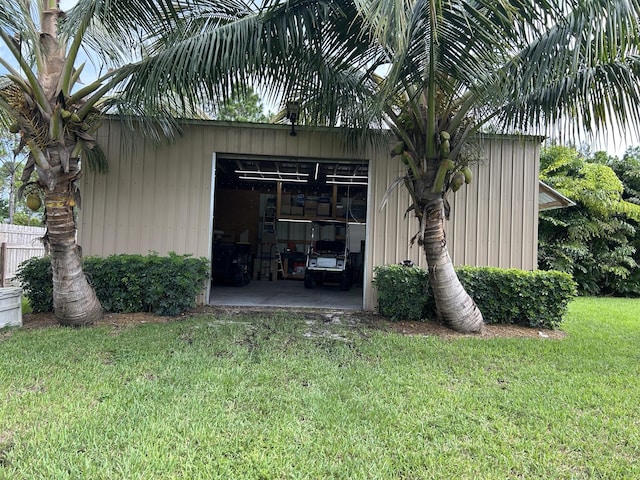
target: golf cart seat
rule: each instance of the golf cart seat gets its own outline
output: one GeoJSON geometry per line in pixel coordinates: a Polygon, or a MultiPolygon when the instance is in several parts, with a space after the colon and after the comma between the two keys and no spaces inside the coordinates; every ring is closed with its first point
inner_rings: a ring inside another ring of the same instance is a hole
{"type": "Polygon", "coordinates": [[[326,253],[344,253],[345,249],[345,244],[343,241],[335,240],[320,240],[316,242],[314,251],[321,254],[326,253]]]}

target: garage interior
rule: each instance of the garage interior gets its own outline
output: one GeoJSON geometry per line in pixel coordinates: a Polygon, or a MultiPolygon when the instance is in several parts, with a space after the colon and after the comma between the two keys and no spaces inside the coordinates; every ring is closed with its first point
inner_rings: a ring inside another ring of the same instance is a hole
{"type": "Polygon", "coordinates": [[[280,306],[362,309],[363,277],[367,204],[368,163],[364,161],[218,154],[216,158],[212,261],[212,283],[209,303],[213,305],[246,306],[280,306]]]}

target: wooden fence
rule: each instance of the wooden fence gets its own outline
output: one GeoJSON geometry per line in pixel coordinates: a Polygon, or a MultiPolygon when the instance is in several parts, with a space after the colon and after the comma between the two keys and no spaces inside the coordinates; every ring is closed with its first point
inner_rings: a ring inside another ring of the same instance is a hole
{"type": "Polygon", "coordinates": [[[36,227],[4,224],[0,224],[0,283],[2,287],[12,283],[19,265],[30,258],[42,256],[46,253],[41,239],[44,235],[45,231],[45,227],[36,227]]]}

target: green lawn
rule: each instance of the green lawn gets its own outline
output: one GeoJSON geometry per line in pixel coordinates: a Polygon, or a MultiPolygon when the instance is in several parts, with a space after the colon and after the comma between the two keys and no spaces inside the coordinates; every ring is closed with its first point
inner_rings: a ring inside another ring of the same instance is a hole
{"type": "Polygon", "coordinates": [[[0,332],[0,479],[211,479],[215,478],[476,479],[640,479],[640,300],[582,298],[573,302],[563,328],[569,334],[562,340],[535,338],[506,339],[405,337],[308,313],[218,317],[205,316],[182,321],[117,329],[108,326],[78,330],[56,328],[0,332]]]}

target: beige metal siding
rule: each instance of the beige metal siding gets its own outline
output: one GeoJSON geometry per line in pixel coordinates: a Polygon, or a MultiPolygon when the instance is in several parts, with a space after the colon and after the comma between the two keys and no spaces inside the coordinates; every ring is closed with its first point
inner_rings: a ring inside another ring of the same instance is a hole
{"type": "MultiPolygon", "coordinates": [[[[380,209],[387,188],[404,170],[398,159],[391,159],[387,150],[368,149],[356,155],[345,150],[338,132],[328,129],[299,129],[296,137],[288,135],[289,126],[213,123],[195,123],[186,127],[183,136],[171,145],[157,148],[141,141],[130,151],[121,149],[124,139],[116,122],[110,120],[100,131],[99,140],[104,147],[110,162],[110,172],[106,175],[88,173],[83,177],[81,188],[83,201],[79,219],[79,242],[87,255],[158,252],[163,255],[171,251],[205,257],[210,257],[211,232],[212,164],[214,154],[229,153],[337,159],[368,159],[370,179],[365,268],[365,309],[376,309],[375,293],[371,287],[374,266],[398,262],[407,259],[424,266],[424,256],[417,245],[410,247],[409,240],[418,230],[418,223],[411,214],[404,216],[409,203],[408,196],[402,186],[390,195],[385,208],[380,209]]],[[[447,227],[449,247],[454,263],[532,269],[536,267],[537,231],[537,200],[539,140],[497,137],[483,140],[484,160],[473,168],[475,181],[452,197],[452,219],[447,227]]]]}
{"type": "Polygon", "coordinates": [[[539,143],[533,139],[492,138],[486,141],[481,162],[472,166],[474,180],[471,185],[464,187],[450,198],[452,206],[451,220],[447,226],[447,236],[451,255],[455,264],[494,266],[505,268],[535,269],[537,265],[537,227],[539,148],[539,143]]]}
{"type": "MultiPolygon", "coordinates": [[[[451,204],[451,217],[446,226],[448,249],[455,265],[493,266],[506,268],[535,269],[537,265],[538,172],[539,166],[540,142],[537,138],[503,137],[493,137],[482,140],[481,161],[472,166],[474,181],[448,198],[451,204]]],[[[389,159],[388,155],[374,155],[370,164],[371,172],[369,216],[369,233],[367,269],[365,273],[366,285],[371,283],[374,266],[397,263],[407,259],[426,268],[425,256],[417,244],[410,248],[410,240],[418,230],[418,223],[411,213],[405,219],[405,212],[409,204],[408,193],[401,187],[389,198],[385,208],[380,210],[381,203],[388,186],[399,176],[403,166],[396,160],[389,159]]],[[[368,289],[365,293],[365,309],[376,309],[375,291],[368,289]]]]}
{"type": "MultiPolygon", "coordinates": [[[[539,143],[535,138],[523,139],[507,137],[486,139],[483,143],[481,162],[473,165],[474,182],[448,197],[451,204],[451,218],[446,227],[448,246],[454,263],[461,264],[535,269],[537,260],[537,194],[539,158],[539,143]]],[[[408,195],[402,187],[390,197],[384,209],[380,210],[381,202],[388,187],[402,172],[402,166],[398,161],[378,156],[371,163],[371,199],[370,212],[373,218],[371,240],[376,244],[370,255],[374,265],[399,262],[405,259],[410,259],[419,264],[424,264],[423,255],[417,245],[409,247],[409,240],[418,230],[418,222],[410,213],[405,219],[405,213],[409,203],[408,195]]]]}
{"type": "Polygon", "coordinates": [[[179,141],[160,150],[141,141],[128,151],[121,148],[121,136],[119,126],[111,121],[101,131],[100,139],[109,159],[110,169],[107,175],[86,173],[81,186],[82,207],[79,219],[79,242],[83,247],[85,254],[104,256],[117,253],[147,253],[151,251],[166,255],[170,251],[178,253],[190,253],[196,256],[209,256],[208,246],[211,185],[211,166],[212,150],[204,144],[195,131],[190,131],[179,141]]]}

